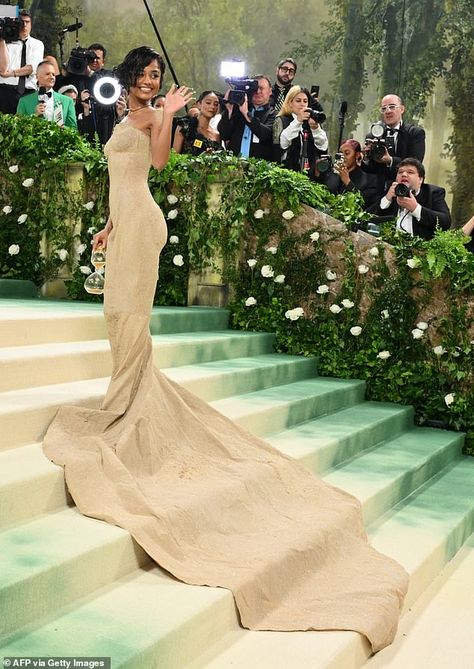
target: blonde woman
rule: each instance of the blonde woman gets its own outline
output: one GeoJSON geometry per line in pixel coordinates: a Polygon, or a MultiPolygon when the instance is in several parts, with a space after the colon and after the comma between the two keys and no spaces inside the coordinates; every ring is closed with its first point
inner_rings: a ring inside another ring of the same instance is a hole
{"type": "Polygon", "coordinates": [[[327,151],[328,145],[327,135],[314,117],[314,112],[310,107],[311,96],[308,90],[300,86],[296,85],[290,89],[276,118],[273,127],[274,160],[286,167],[295,171],[309,171],[314,164],[317,156],[327,151]]]}

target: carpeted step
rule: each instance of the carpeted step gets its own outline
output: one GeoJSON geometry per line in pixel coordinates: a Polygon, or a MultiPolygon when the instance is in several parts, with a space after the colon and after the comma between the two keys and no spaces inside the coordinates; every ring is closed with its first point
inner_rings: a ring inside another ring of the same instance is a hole
{"type": "MultiPolygon", "coordinates": [[[[42,344],[45,343],[105,339],[107,335],[102,304],[46,300],[24,300],[0,299],[0,347],[42,344]]],[[[206,307],[155,307],[152,312],[150,324],[152,334],[167,334],[177,332],[191,332],[221,330],[228,328],[229,312],[225,309],[206,307]]]]}
{"type": "MultiPolygon", "coordinates": [[[[62,343],[53,343],[28,346],[13,346],[0,348],[0,365],[2,372],[0,379],[0,392],[94,378],[110,375],[112,370],[112,360],[108,341],[99,339],[62,343]]],[[[273,352],[274,335],[263,333],[250,333],[227,331],[215,332],[178,333],[153,336],[153,351],[155,364],[159,369],[223,359],[255,356],[273,352]]]]}

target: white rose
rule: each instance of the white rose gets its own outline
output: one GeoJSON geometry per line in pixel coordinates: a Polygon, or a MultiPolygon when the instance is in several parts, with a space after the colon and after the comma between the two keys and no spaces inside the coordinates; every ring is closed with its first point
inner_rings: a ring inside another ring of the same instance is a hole
{"type": "Polygon", "coordinates": [[[335,280],[337,278],[337,274],[334,272],[330,270],[327,270],[326,273],[326,278],[331,281],[335,280]]]}
{"type": "Polygon", "coordinates": [[[297,320],[304,315],[304,310],[300,307],[298,307],[291,310],[289,310],[285,313],[285,317],[290,320],[294,321],[297,320]]]}
{"type": "Polygon", "coordinates": [[[277,247],[275,246],[271,246],[266,248],[266,251],[274,255],[277,253],[277,247]]]}
{"type": "Polygon", "coordinates": [[[285,275],[283,274],[279,274],[281,275],[277,275],[274,279],[274,282],[279,284],[283,284],[285,280],[285,275]]]}
{"type": "Polygon", "coordinates": [[[90,267],[86,266],[80,266],[79,268],[80,272],[84,274],[85,275],[89,275],[92,271],[90,267]]]}
{"type": "Polygon", "coordinates": [[[378,353],[377,356],[379,359],[384,360],[388,359],[391,355],[392,354],[388,351],[384,350],[378,353]]]}
{"type": "Polygon", "coordinates": [[[319,285],[316,292],[321,295],[325,294],[329,292],[329,287],[325,284],[319,285]]]}
{"type": "Polygon", "coordinates": [[[28,217],[28,215],[27,214],[23,214],[19,216],[17,220],[18,223],[21,224],[25,223],[28,217]]]}
{"type": "Polygon", "coordinates": [[[248,259],[247,262],[248,266],[251,268],[255,267],[257,263],[257,260],[255,259],[248,259]]]}
{"type": "Polygon", "coordinates": [[[407,259],[406,263],[408,267],[412,268],[412,269],[416,268],[419,264],[419,259],[417,258],[412,258],[414,257],[407,259]]]}
{"type": "Polygon", "coordinates": [[[436,356],[441,356],[446,353],[446,349],[442,346],[440,345],[433,347],[433,351],[436,356]]]}
{"type": "Polygon", "coordinates": [[[173,209],[168,212],[167,217],[170,221],[171,220],[175,219],[178,215],[178,211],[177,209],[173,209]]]}
{"type": "Polygon", "coordinates": [[[16,173],[20,170],[19,169],[18,165],[11,165],[13,166],[9,166],[9,171],[12,173],[16,173]]]}
{"type": "Polygon", "coordinates": [[[179,237],[175,235],[171,235],[169,238],[169,243],[172,244],[178,244],[179,242],[179,237]]]}
{"type": "Polygon", "coordinates": [[[184,264],[183,256],[180,254],[173,256],[173,264],[177,266],[183,266],[184,264]]]}
{"type": "Polygon", "coordinates": [[[362,330],[363,329],[359,326],[354,326],[350,329],[350,333],[354,336],[358,336],[361,334],[362,330]]]}
{"type": "Polygon", "coordinates": [[[26,178],[22,183],[22,185],[26,188],[28,188],[32,186],[34,182],[34,179],[32,178],[26,178]]]}
{"type": "Polygon", "coordinates": [[[348,299],[343,299],[341,303],[342,303],[343,307],[349,309],[354,307],[354,302],[348,299]]]}
{"type": "Polygon", "coordinates": [[[418,339],[422,338],[424,334],[423,330],[419,329],[420,328],[416,328],[411,331],[413,339],[418,339]]]}
{"type": "Polygon", "coordinates": [[[388,319],[389,317],[389,312],[386,308],[385,310],[382,310],[381,314],[384,319],[388,319]]]}
{"type": "Polygon", "coordinates": [[[370,249],[369,252],[371,256],[376,257],[379,255],[379,251],[378,247],[375,246],[370,249]]]}
{"type": "Polygon", "coordinates": [[[360,264],[357,269],[360,274],[364,274],[368,272],[369,271],[369,267],[364,264],[360,264]]]}
{"type": "Polygon", "coordinates": [[[67,250],[63,249],[60,249],[56,251],[56,253],[60,259],[60,260],[64,262],[68,256],[69,255],[67,250]]]}
{"type": "Polygon", "coordinates": [[[245,302],[245,304],[248,308],[248,306],[254,306],[257,302],[257,300],[252,296],[249,296],[245,302]]]}
{"type": "Polygon", "coordinates": [[[320,237],[320,233],[316,231],[317,232],[313,232],[310,236],[310,239],[313,241],[318,241],[320,237]]]}
{"type": "Polygon", "coordinates": [[[13,244],[9,247],[8,252],[11,256],[16,255],[20,252],[20,248],[19,245],[15,244],[13,244]]]}
{"type": "Polygon", "coordinates": [[[264,265],[261,269],[261,273],[263,277],[268,278],[270,278],[274,276],[274,271],[271,265],[264,265]]]}
{"type": "Polygon", "coordinates": [[[339,305],[335,304],[332,304],[329,308],[332,313],[337,314],[341,312],[342,310],[342,309],[339,305]]]}
{"type": "Polygon", "coordinates": [[[12,212],[12,207],[9,205],[7,205],[3,207],[2,211],[4,214],[8,214],[12,212]]]}
{"type": "Polygon", "coordinates": [[[82,206],[87,210],[90,211],[94,208],[95,203],[94,201],[90,201],[86,203],[82,206]]]}
{"type": "Polygon", "coordinates": [[[178,202],[178,198],[173,194],[169,194],[167,197],[167,199],[168,203],[172,205],[177,203],[178,202]]]}
{"type": "Polygon", "coordinates": [[[254,213],[254,218],[259,219],[263,218],[264,214],[264,211],[261,209],[257,209],[254,213]]]}
{"type": "Polygon", "coordinates": [[[76,252],[79,257],[86,249],[87,248],[85,244],[84,244],[81,243],[76,246],[76,252]]]}
{"type": "Polygon", "coordinates": [[[447,406],[449,407],[454,401],[455,393],[448,393],[444,398],[444,400],[447,406]]]}
{"type": "Polygon", "coordinates": [[[428,323],[424,322],[420,322],[416,324],[416,326],[417,328],[424,331],[425,330],[428,328],[428,323]]]}
{"type": "Polygon", "coordinates": [[[91,235],[95,233],[95,228],[96,227],[92,226],[88,228],[87,232],[90,236],[91,235]]]}
{"type": "Polygon", "coordinates": [[[290,210],[287,210],[282,213],[282,217],[286,220],[291,220],[294,216],[294,212],[290,210]]]}

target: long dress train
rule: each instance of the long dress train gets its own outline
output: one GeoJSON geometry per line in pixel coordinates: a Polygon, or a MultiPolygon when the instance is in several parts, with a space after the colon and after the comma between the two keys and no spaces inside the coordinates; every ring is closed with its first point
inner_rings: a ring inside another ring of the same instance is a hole
{"type": "Polygon", "coordinates": [[[149,320],[157,278],[159,253],[166,240],[166,224],[148,189],[147,180],[151,157],[149,136],[126,121],[117,126],[106,147],[110,176],[110,203],[113,228],[108,244],[104,309],[113,358],[113,375],[101,409],[62,407],[44,437],[44,451],[51,460],[64,467],[69,490],[81,513],[124,527],[158,564],[188,584],[228,587],[233,592],[243,626],[255,630],[355,630],[367,636],[375,652],[393,641],[401,606],[407,587],[407,574],[399,564],[368,546],[358,501],[350,495],[319,480],[304,467],[241,428],[153,368],[149,320]]]}

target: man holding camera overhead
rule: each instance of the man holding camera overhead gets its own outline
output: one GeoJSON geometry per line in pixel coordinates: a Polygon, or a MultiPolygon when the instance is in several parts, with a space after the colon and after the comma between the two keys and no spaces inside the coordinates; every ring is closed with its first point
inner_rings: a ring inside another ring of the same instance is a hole
{"type": "Polygon", "coordinates": [[[7,43],[4,38],[0,38],[0,112],[12,114],[16,113],[18,102],[23,96],[33,93],[36,89],[36,68],[43,59],[44,53],[44,43],[30,35],[32,25],[30,13],[23,9],[20,13],[19,18],[21,22],[18,39],[7,43]]]}
{"type": "Polygon", "coordinates": [[[427,239],[433,238],[437,226],[444,230],[448,230],[451,225],[451,219],[450,212],[445,200],[445,190],[437,186],[424,183],[425,171],[423,164],[415,158],[406,158],[399,163],[396,178],[385,195],[381,199],[376,214],[396,218],[396,228],[412,236],[417,236],[427,239]]]}
{"type": "Polygon", "coordinates": [[[219,136],[226,144],[226,148],[235,154],[244,157],[252,157],[272,161],[272,129],[275,118],[275,112],[269,103],[272,90],[269,78],[264,75],[256,75],[253,79],[255,83],[255,90],[250,93],[242,93],[242,104],[228,104],[230,89],[225,93],[224,98],[225,106],[218,127],[219,136]]]}
{"type": "Polygon", "coordinates": [[[383,121],[372,125],[371,132],[367,135],[364,150],[365,157],[362,167],[364,171],[377,174],[380,194],[385,192],[390,182],[395,178],[399,163],[404,159],[409,157],[414,158],[422,162],[425,154],[425,132],[423,128],[403,121],[403,115],[405,108],[400,97],[394,94],[388,94],[381,99],[380,114],[383,121]],[[379,130],[376,138],[374,129],[379,130]]]}

